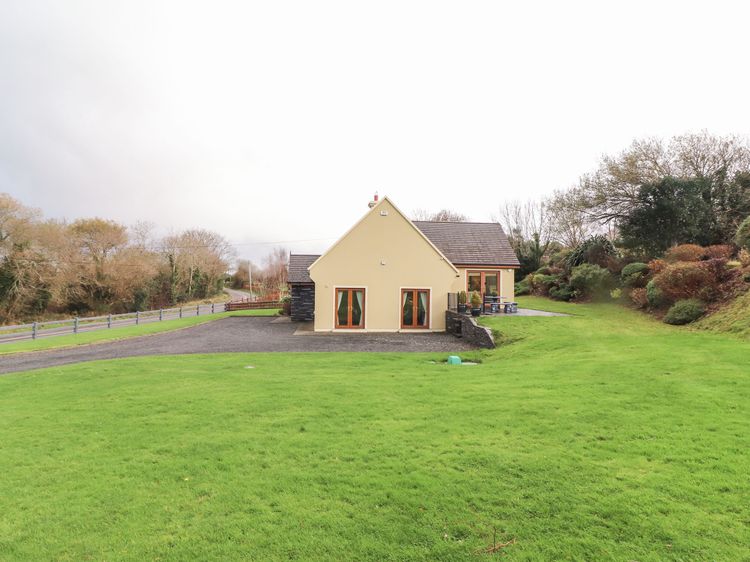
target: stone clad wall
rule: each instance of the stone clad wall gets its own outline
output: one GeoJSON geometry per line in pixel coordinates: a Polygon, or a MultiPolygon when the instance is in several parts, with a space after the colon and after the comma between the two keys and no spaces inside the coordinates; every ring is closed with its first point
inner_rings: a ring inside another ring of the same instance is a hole
{"type": "Polygon", "coordinates": [[[461,337],[467,341],[482,348],[492,349],[496,347],[495,342],[490,329],[478,325],[474,318],[466,314],[461,314],[447,309],[446,314],[446,331],[453,334],[461,337]]]}
{"type": "Polygon", "coordinates": [[[293,284],[291,287],[291,319],[295,321],[311,321],[314,319],[315,297],[315,288],[313,284],[293,284]]]}

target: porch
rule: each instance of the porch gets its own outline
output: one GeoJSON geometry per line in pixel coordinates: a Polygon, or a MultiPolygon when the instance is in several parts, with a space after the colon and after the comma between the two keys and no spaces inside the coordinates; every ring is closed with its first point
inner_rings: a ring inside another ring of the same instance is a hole
{"type": "MultiPolygon", "coordinates": [[[[481,315],[517,314],[519,312],[517,303],[505,297],[496,295],[484,294],[481,298],[481,302],[479,313],[481,315]]],[[[470,302],[461,303],[461,293],[448,293],[448,310],[455,312],[470,314],[472,313],[472,306],[470,302]]],[[[470,297],[467,293],[466,300],[470,301],[470,297]]]]}

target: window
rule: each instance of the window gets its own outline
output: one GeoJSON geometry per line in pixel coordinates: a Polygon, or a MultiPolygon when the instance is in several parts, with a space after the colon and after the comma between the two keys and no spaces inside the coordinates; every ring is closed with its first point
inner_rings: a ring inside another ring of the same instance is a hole
{"type": "Polygon", "coordinates": [[[426,289],[402,289],[401,294],[401,328],[429,328],[430,291],[426,289]]]}
{"type": "Polygon", "coordinates": [[[499,271],[469,271],[467,277],[467,292],[477,291],[482,296],[495,294],[500,296],[499,283],[499,271]]]}
{"type": "Polygon", "coordinates": [[[365,308],[365,290],[361,288],[337,288],[335,306],[336,306],[335,323],[335,328],[348,328],[359,329],[364,328],[365,308]]]}

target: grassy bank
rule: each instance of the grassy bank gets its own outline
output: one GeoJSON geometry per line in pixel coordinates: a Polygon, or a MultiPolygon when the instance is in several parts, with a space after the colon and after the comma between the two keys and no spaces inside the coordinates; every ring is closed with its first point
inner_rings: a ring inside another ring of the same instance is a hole
{"type": "Polygon", "coordinates": [[[426,354],[241,354],[145,358],[90,363],[0,377],[0,560],[472,560],[497,537],[506,560],[745,560],[750,539],[750,492],[749,343],[724,336],[670,327],[615,305],[575,305],[524,298],[522,305],[571,313],[569,317],[500,317],[486,321],[512,344],[480,354],[480,365],[453,367],[437,362],[445,356],[426,354]]]}

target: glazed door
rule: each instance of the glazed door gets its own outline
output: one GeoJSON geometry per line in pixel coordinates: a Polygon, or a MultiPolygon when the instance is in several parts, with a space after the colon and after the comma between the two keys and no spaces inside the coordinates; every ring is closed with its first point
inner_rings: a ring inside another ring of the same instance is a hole
{"type": "Polygon", "coordinates": [[[337,288],[335,297],[336,309],[335,319],[336,323],[335,328],[358,329],[364,328],[365,310],[365,290],[361,288],[337,288]]]}
{"type": "Polygon", "coordinates": [[[401,296],[401,328],[429,328],[430,291],[426,289],[402,289],[401,296]]]}

